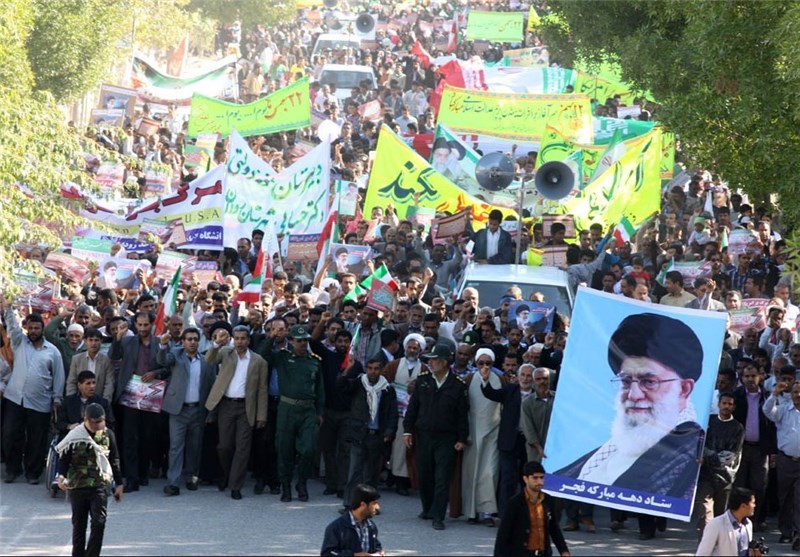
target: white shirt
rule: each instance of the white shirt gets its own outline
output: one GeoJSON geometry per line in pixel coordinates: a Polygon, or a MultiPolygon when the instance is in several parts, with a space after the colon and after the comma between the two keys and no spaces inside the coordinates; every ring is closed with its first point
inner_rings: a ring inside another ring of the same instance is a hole
{"type": "Polygon", "coordinates": [[[194,358],[189,358],[189,376],[184,401],[187,404],[199,402],[199,396],[201,369],[201,361],[198,353],[194,358]]]}
{"type": "Polygon", "coordinates": [[[248,350],[243,358],[237,354],[237,363],[235,372],[224,395],[229,398],[245,398],[245,390],[247,371],[250,361],[250,351],[248,350]]]}
{"type": "Polygon", "coordinates": [[[96,355],[93,359],[87,352],[87,369],[92,372],[96,374],[96,355]]]}
{"type": "Polygon", "coordinates": [[[493,234],[491,230],[487,229],[486,239],[487,238],[486,258],[489,259],[494,256],[498,253],[499,245],[499,240],[501,233],[501,229],[500,228],[493,234]]]}

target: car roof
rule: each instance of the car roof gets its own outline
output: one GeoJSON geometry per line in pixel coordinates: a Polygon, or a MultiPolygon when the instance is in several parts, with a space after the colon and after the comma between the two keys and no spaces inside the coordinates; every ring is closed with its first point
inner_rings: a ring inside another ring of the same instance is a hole
{"type": "Polygon", "coordinates": [[[560,286],[569,285],[568,274],[564,271],[555,267],[545,266],[535,266],[508,264],[502,265],[486,265],[471,263],[465,271],[465,282],[472,281],[495,282],[507,282],[512,283],[516,282],[560,286]]]}

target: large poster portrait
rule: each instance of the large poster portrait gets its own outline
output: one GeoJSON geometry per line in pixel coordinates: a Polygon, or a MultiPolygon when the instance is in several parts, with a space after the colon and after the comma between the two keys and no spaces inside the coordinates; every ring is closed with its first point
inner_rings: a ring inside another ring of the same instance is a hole
{"type": "Polygon", "coordinates": [[[545,449],[546,490],[555,496],[687,521],[690,519],[726,323],[725,314],[648,304],[609,294],[581,288],[578,293],[545,449]]]}

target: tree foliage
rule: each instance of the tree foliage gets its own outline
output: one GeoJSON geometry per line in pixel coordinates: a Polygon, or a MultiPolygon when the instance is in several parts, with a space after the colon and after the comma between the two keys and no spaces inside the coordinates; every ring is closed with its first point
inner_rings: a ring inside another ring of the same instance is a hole
{"type": "Polygon", "coordinates": [[[800,142],[800,108],[800,6],[798,2],[756,1],[670,0],[596,2],[585,0],[554,0],[550,3],[558,18],[567,22],[568,26],[549,23],[542,28],[546,41],[567,58],[577,56],[591,60],[611,60],[620,62],[624,79],[641,89],[651,91],[662,107],[658,117],[680,136],[684,150],[698,161],[711,166],[735,187],[741,187],[759,203],[773,193],[780,194],[780,208],[787,224],[800,223],[800,205],[794,202],[800,192],[800,170],[795,152],[800,142]]]}
{"type": "Polygon", "coordinates": [[[91,88],[97,86],[106,74],[118,48],[117,43],[125,32],[123,25],[125,9],[124,3],[104,0],[32,0],[34,23],[26,42],[28,59],[35,76],[35,89],[49,91],[57,101],[72,100],[91,88]]]}
{"type": "Polygon", "coordinates": [[[294,0],[284,0],[265,2],[261,0],[191,0],[188,9],[199,11],[206,17],[214,20],[222,24],[229,24],[237,20],[241,22],[243,29],[259,23],[269,25],[291,20],[296,17],[296,9],[294,0]]]}

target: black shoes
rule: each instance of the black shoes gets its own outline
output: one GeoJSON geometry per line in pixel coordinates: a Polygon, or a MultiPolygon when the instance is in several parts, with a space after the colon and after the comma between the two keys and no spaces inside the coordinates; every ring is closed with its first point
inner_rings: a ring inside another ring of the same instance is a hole
{"type": "Polygon", "coordinates": [[[292,502],[291,485],[289,484],[283,484],[282,488],[282,492],[280,500],[283,502],[292,502]]]}
{"type": "Polygon", "coordinates": [[[296,488],[298,496],[298,501],[305,502],[309,500],[309,495],[307,490],[306,481],[301,481],[297,483],[296,488]]]}
{"type": "Polygon", "coordinates": [[[227,480],[220,480],[218,484],[218,490],[220,491],[224,491],[227,489],[228,485],[228,484],[227,480]]]}
{"type": "Polygon", "coordinates": [[[197,491],[198,489],[198,483],[195,481],[188,481],[187,480],[186,485],[187,490],[192,491],[197,491]]]}
{"type": "Polygon", "coordinates": [[[27,480],[28,484],[33,485],[37,485],[41,482],[40,481],[38,477],[27,477],[27,480]]]}
{"type": "Polygon", "coordinates": [[[439,520],[433,520],[432,525],[434,530],[443,530],[445,529],[445,525],[443,521],[439,520]]]}
{"type": "Polygon", "coordinates": [[[144,486],[145,487],[149,485],[149,479],[146,477],[142,478],[138,482],[140,486],[144,486]]]}
{"type": "Polygon", "coordinates": [[[170,485],[166,485],[163,490],[166,496],[177,496],[181,493],[178,487],[170,485]]]}
{"type": "Polygon", "coordinates": [[[792,537],[790,536],[785,536],[781,535],[778,541],[779,544],[787,544],[792,542],[792,537]]]}
{"type": "Polygon", "coordinates": [[[270,494],[275,495],[280,494],[281,492],[281,488],[277,485],[275,485],[270,487],[270,494]]]}
{"type": "Polygon", "coordinates": [[[338,493],[338,490],[334,488],[326,488],[323,493],[323,495],[333,495],[338,493]]]}
{"type": "Polygon", "coordinates": [[[418,516],[418,518],[425,520],[430,520],[432,517],[425,512],[423,510],[418,516]]]}
{"type": "Polygon", "coordinates": [[[6,476],[4,480],[5,483],[10,484],[15,482],[16,480],[20,475],[21,474],[17,474],[9,473],[10,474],[6,474],[6,476]]]}
{"type": "Polygon", "coordinates": [[[135,480],[126,480],[124,484],[123,493],[127,493],[139,491],[139,482],[135,480]]]}
{"type": "Polygon", "coordinates": [[[240,500],[242,499],[242,495],[240,490],[232,490],[231,493],[231,498],[235,500],[240,500]]]}
{"type": "Polygon", "coordinates": [[[397,494],[406,497],[410,496],[410,494],[409,489],[408,489],[404,487],[400,487],[398,486],[395,490],[397,494]]]}
{"type": "Polygon", "coordinates": [[[253,490],[255,495],[259,495],[263,494],[265,490],[266,484],[263,480],[257,480],[253,490]]]}

